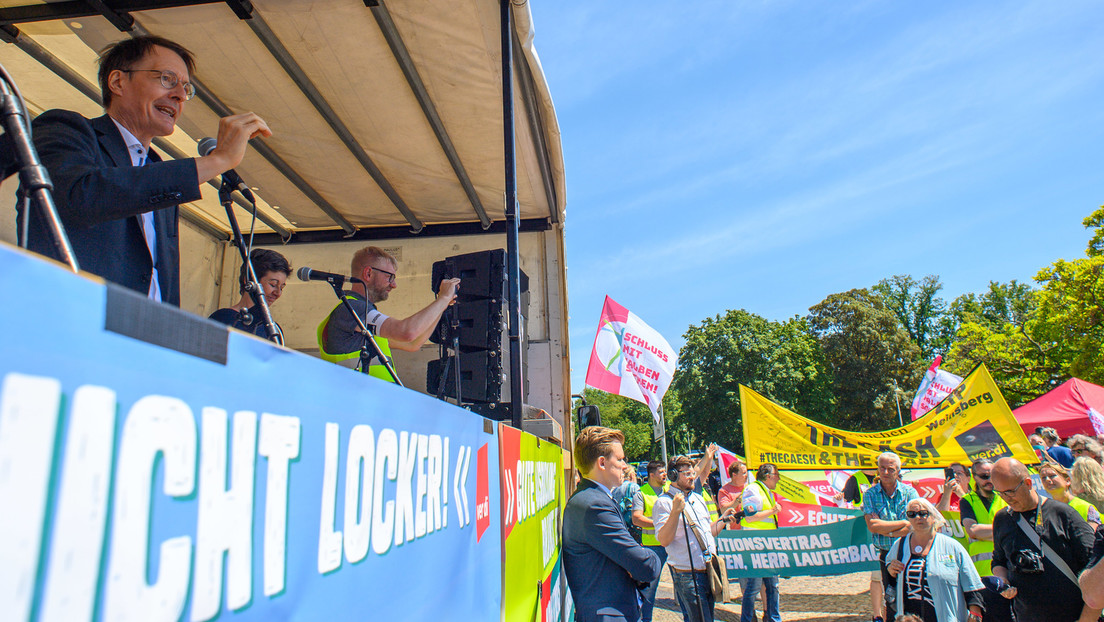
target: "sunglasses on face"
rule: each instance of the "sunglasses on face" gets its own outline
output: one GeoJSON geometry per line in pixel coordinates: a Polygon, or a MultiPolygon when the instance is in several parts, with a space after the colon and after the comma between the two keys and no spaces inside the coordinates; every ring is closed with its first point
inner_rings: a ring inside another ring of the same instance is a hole
{"type": "Polygon", "coordinates": [[[974,475],[975,479],[983,480],[989,480],[991,479],[991,475],[976,474],[974,475]]]}
{"type": "Polygon", "coordinates": [[[929,512],[925,510],[913,511],[906,511],[906,515],[908,519],[921,518],[926,518],[930,516],[929,512]]]}

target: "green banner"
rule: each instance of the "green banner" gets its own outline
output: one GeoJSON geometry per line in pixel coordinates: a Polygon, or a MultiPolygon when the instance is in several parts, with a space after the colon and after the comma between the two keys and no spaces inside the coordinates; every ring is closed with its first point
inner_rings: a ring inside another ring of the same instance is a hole
{"type": "Polygon", "coordinates": [[[727,569],[729,579],[780,575],[785,577],[833,575],[875,570],[879,568],[877,552],[871,543],[869,533],[863,519],[850,519],[843,521],[809,527],[793,527],[770,530],[743,530],[723,531],[717,538],[717,549],[727,569]]]}

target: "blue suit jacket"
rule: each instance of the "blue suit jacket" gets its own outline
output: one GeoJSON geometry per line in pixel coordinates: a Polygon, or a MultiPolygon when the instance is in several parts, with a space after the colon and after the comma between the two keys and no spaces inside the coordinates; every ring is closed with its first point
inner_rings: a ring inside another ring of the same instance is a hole
{"type": "MultiPolygon", "coordinates": [[[[124,140],[117,127],[107,115],[89,120],[74,112],[51,109],[33,120],[33,140],[42,163],[47,169],[54,186],[53,198],[81,268],[145,295],[149,290],[153,264],[140,224],[140,214],[153,211],[157,245],[157,264],[162,301],[179,305],[179,249],[177,220],[178,204],[201,198],[195,163],[192,159],[161,162],[159,155],[150,149],[147,166],[134,167],[124,140]]],[[[36,252],[59,260],[53,240],[37,208],[29,209],[28,247],[36,252]]],[[[9,165],[10,142],[3,144],[5,167],[9,165]]],[[[19,221],[26,216],[20,212],[19,221]]]]}
{"type": "Polygon", "coordinates": [[[661,565],[656,555],[636,542],[629,533],[613,500],[594,482],[583,479],[567,504],[564,512],[562,548],[563,566],[576,608],[576,621],[581,622],[608,622],[620,621],[637,622],[640,617],[636,582],[651,582],[659,576],[661,565]]]}

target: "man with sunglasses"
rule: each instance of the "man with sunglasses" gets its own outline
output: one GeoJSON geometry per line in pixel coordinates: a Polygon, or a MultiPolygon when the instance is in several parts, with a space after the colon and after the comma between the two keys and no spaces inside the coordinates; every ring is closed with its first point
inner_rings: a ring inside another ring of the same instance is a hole
{"type": "Polygon", "coordinates": [[[994,491],[991,475],[993,464],[987,459],[982,458],[974,462],[971,468],[974,482],[973,489],[960,500],[961,524],[969,539],[966,548],[977,571],[987,586],[996,586],[984,592],[985,602],[983,622],[1012,622],[1011,602],[999,595],[998,588],[1003,588],[1002,583],[992,577],[991,563],[993,555],[993,521],[997,512],[1007,505],[994,491]]]}
{"type": "Polygon", "coordinates": [[[991,476],[994,489],[1008,506],[996,514],[993,527],[994,548],[991,572],[1010,586],[1001,593],[1012,601],[1016,619],[1021,621],[1088,622],[1097,620],[1100,610],[1085,605],[1076,575],[1087,566],[1093,542],[1093,531],[1077,512],[1068,505],[1040,497],[1033,486],[1030,474],[1022,463],[1012,458],[1002,458],[992,466],[991,476]]]}
{"type": "MultiPolygon", "coordinates": [[[[196,92],[189,79],[196,66],[191,51],[162,37],[144,36],[124,39],[106,48],[100,56],[99,79],[105,115],[90,120],[75,112],[50,109],[32,122],[35,147],[52,180],[54,201],[81,268],[154,299],[179,306],[180,294],[177,205],[201,198],[200,185],[241,163],[249,138],[272,135],[265,121],[251,112],[220,119],[215,150],[203,157],[165,161],[149,147],[153,138],[172,134],[185,104],[196,92]]],[[[19,228],[26,221],[29,249],[59,260],[52,236],[37,208],[19,209],[19,228]]],[[[0,156],[9,163],[11,143],[5,134],[0,156]]]]}
{"type": "MultiPolygon", "coordinates": [[[[390,317],[377,310],[376,305],[388,299],[390,292],[396,288],[397,261],[390,253],[378,247],[370,246],[361,249],[354,254],[351,264],[352,276],[362,282],[355,282],[345,296],[353,309],[373,334],[384,356],[390,357],[390,347],[412,352],[416,351],[426,342],[447,307],[455,300],[460,282],[457,278],[442,280],[436,300],[404,319],[390,317]]],[[[358,324],[342,303],[338,304],[318,328],[320,354],[323,359],[350,367],[361,368],[360,354],[364,339],[358,324]]],[[[389,381],[394,381],[384,364],[373,353],[367,370],[370,375],[389,381]]]]}

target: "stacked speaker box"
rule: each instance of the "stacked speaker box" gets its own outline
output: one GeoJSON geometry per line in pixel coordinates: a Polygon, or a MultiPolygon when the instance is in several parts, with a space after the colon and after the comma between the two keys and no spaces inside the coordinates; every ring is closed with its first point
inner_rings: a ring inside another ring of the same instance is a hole
{"type": "MultiPolygon", "coordinates": [[[[453,347],[455,336],[459,341],[459,355],[461,400],[483,416],[498,419],[509,419],[509,409],[502,406],[511,400],[509,375],[510,371],[509,306],[506,254],[504,248],[448,257],[433,264],[432,287],[436,293],[442,280],[460,277],[461,283],[456,302],[442,317],[430,340],[442,346],[440,358],[427,364],[427,391],[436,395],[444,377],[443,395],[456,398],[455,361],[448,349],[453,347]]],[[[528,276],[521,271],[521,364],[525,380],[524,393],[528,393],[526,317],[528,313],[529,295],[528,276]]]]}

